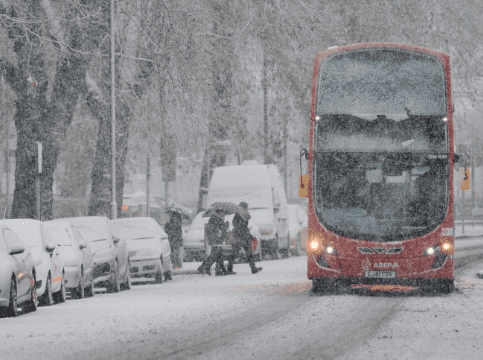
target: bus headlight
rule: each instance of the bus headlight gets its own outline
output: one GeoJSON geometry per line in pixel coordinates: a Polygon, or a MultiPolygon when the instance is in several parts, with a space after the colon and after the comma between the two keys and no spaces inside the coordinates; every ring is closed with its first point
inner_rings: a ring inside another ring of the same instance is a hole
{"type": "Polygon", "coordinates": [[[453,245],[449,242],[445,241],[442,241],[441,248],[441,252],[447,255],[452,255],[454,251],[453,245]]]}
{"type": "Polygon", "coordinates": [[[336,250],[331,246],[328,246],[325,250],[326,253],[331,254],[336,254],[336,250]]]}
{"type": "Polygon", "coordinates": [[[439,246],[431,246],[426,249],[423,254],[423,257],[434,255],[438,252],[439,252],[439,246]]]}
{"type": "Polygon", "coordinates": [[[335,255],[338,253],[337,252],[334,247],[330,245],[324,248],[324,246],[322,246],[319,240],[315,239],[314,239],[310,241],[309,246],[310,250],[313,252],[317,253],[321,251],[323,251],[327,254],[331,255],[335,255]]]}
{"type": "Polygon", "coordinates": [[[309,245],[309,249],[314,252],[316,252],[322,247],[317,239],[314,239],[310,241],[309,245]]]}

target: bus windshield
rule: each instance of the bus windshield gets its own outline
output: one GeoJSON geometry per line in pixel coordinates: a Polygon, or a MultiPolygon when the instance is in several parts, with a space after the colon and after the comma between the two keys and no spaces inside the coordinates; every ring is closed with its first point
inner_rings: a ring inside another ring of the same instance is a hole
{"type": "Polygon", "coordinates": [[[335,54],[321,63],[316,108],[317,117],[314,142],[314,198],[317,217],[326,228],[339,235],[355,239],[373,241],[399,241],[425,235],[441,224],[447,212],[449,191],[449,154],[447,122],[446,86],[443,66],[439,60],[433,56],[401,49],[364,49],[335,54]]]}

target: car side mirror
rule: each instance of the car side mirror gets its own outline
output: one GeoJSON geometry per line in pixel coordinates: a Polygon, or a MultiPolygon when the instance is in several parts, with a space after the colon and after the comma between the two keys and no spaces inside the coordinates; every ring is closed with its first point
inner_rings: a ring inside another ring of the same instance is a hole
{"type": "Polygon", "coordinates": [[[24,252],[26,248],[25,247],[24,245],[20,244],[12,244],[9,249],[9,254],[12,255],[20,254],[24,252]]]}
{"type": "Polygon", "coordinates": [[[84,242],[82,242],[79,244],[79,248],[82,250],[86,248],[87,248],[88,245],[84,242]]]}
{"type": "Polygon", "coordinates": [[[280,207],[278,206],[274,206],[274,213],[278,213],[280,211],[280,207]]]}
{"type": "Polygon", "coordinates": [[[113,240],[114,244],[118,244],[121,239],[118,237],[117,236],[113,236],[113,240]]]}
{"type": "Polygon", "coordinates": [[[50,253],[51,253],[55,250],[56,246],[54,243],[50,242],[49,241],[46,245],[46,251],[50,253]]]}

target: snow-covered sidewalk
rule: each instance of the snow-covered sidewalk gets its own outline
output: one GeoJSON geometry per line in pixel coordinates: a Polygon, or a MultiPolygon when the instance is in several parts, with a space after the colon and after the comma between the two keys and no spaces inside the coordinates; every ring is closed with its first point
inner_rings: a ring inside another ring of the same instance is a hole
{"type": "Polygon", "coordinates": [[[472,227],[471,222],[465,222],[464,227],[464,235],[463,232],[463,227],[460,223],[455,225],[455,237],[458,238],[464,238],[479,237],[483,236],[483,225],[481,224],[476,224],[472,227]]]}

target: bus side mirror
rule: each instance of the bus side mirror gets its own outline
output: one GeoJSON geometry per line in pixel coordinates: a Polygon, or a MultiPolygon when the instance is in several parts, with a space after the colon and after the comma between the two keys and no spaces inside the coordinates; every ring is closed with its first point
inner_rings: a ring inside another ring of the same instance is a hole
{"type": "Polygon", "coordinates": [[[301,149],[300,152],[300,168],[299,189],[299,197],[308,197],[308,193],[309,175],[303,175],[302,170],[302,157],[306,160],[308,160],[308,151],[305,149],[301,149]]]}
{"type": "Polygon", "coordinates": [[[464,154],[459,154],[455,153],[454,156],[453,162],[456,163],[460,163],[465,161],[464,156],[464,154]]]}
{"type": "Polygon", "coordinates": [[[299,197],[308,197],[308,189],[309,179],[309,175],[301,175],[301,176],[299,179],[299,197]]]}

